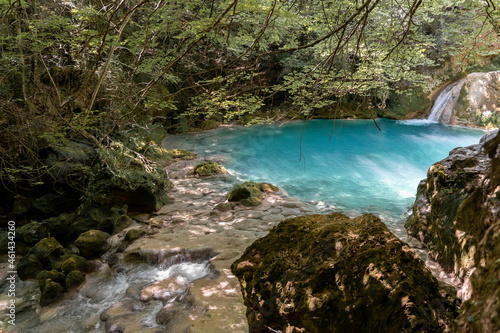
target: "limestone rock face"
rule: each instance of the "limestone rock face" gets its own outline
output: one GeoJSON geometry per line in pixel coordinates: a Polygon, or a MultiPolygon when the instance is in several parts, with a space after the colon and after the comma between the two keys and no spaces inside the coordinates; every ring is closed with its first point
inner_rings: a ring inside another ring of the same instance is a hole
{"type": "Polygon", "coordinates": [[[479,265],[470,278],[472,290],[471,298],[463,304],[461,313],[458,319],[458,332],[500,332],[500,326],[500,238],[500,131],[495,136],[484,143],[484,148],[491,160],[490,171],[482,190],[475,201],[469,201],[464,209],[470,212],[470,216],[476,217],[471,221],[480,223],[476,228],[486,230],[480,236],[475,258],[479,265]]]}
{"type": "Polygon", "coordinates": [[[247,316],[251,332],[267,332],[271,331],[296,332],[449,332],[456,306],[453,290],[441,286],[413,251],[403,242],[396,238],[378,218],[370,214],[353,219],[339,213],[328,215],[310,215],[284,220],[266,236],[253,243],[231,267],[234,274],[239,278],[247,310],[247,316]]]}
{"type": "Polygon", "coordinates": [[[500,71],[496,71],[485,73],[470,73],[459,85],[463,84],[460,96],[449,121],[450,124],[454,124],[470,126],[470,125],[483,127],[488,126],[499,127],[500,123],[500,71]]]}
{"type": "Polygon", "coordinates": [[[483,137],[480,144],[452,150],[449,156],[431,167],[428,171],[426,180],[421,181],[418,187],[416,200],[413,206],[413,212],[405,225],[409,233],[427,245],[430,253],[441,265],[444,269],[455,274],[462,279],[471,274],[481,258],[477,256],[478,244],[491,223],[491,217],[493,206],[487,208],[482,204],[488,195],[488,185],[490,181],[490,168],[491,160],[484,146],[495,138],[497,131],[483,137]]]}
{"type": "Polygon", "coordinates": [[[483,137],[480,144],[467,147],[454,149],[447,158],[435,164],[429,169],[427,179],[420,183],[412,214],[406,225],[409,233],[426,243],[431,253],[444,268],[455,273],[464,280],[462,298],[467,301],[463,303],[456,332],[500,332],[500,287],[499,283],[500,261],[500,131],[495,131],[483,137]]]}

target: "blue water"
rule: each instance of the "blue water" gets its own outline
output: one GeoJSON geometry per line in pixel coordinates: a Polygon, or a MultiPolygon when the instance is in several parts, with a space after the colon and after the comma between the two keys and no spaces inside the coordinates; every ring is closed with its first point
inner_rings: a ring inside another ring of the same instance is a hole
{"type": "Polygon", "coordinates": [[[262,125],[247,127],[227,127],[201,133],[170,137],[165,142],[167,148],[180,148],[189,149],[204,155],[226,155],[231,157],[224,165],[235,172],[241,180],[263,181],[273,183],[294,196],[306,201],[312,201],[320,206],[339,211],[360,213],[371,212],[390,220],[399,220],[413,203],[419,181],[424,178],[429,167],[434,163],[446,157],[453,148],[478,143],[484,132],[479,130],[447,126],[435,123],[412,121],[406,122],[381,119],[376,121],[382,130],[380,132],[372,120],[337,120],[330,140],[334,122],[330,120],[295,121],[284,124],[262,125]]]}

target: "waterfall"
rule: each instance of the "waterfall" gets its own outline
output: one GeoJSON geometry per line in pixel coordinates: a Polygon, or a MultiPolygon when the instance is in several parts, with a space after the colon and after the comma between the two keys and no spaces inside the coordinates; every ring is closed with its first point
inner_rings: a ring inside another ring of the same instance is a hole
{"type": "Polygon", "coordinates": [[[427,119],[430,122],[439,122],[443,112],[449,105],[453,100],[452,96],[456,86],[457,86],[458,82],[456,82],[445,87],[443,91],[440,93],[433,106],[430,114],[427,119]]]}

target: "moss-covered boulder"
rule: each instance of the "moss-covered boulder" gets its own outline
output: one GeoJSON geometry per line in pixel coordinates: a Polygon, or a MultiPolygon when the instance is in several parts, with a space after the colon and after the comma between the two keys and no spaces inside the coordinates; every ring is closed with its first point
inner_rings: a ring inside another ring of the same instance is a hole
{"type": "Polygon", "coordinates": [[[76,270],[69,272],[65,278],[65,283],[66,287],[68,290],[73,288],[79,285],[85,281],[85,275],[81,272],[77,270],[76,270]]]}
{"type": "Polygon", "coordinates": [[[208,176],[217,175],[227,173],[227,172],[224,167],[215,162],[205,162],[195,166],[192,172],[195,176],[203,177],[208,176]]]}
{"type": "Polygon", "coordinates": [[[247,311],[247,316],[251,332],[279,331],[296,332],[449,332],[457,305],[453,289],[440,285],[416,254],[403,242],[393,235],[378,218],[370,214],[353,219],[339,213],[329,215],[309,215],[286,220],[271,230],[269,234],[253,243],[231,267],[234,274],[239,278],[247,311]]]}
{"type": "Polygon", "coordinates": [[[41,291],[40,305],[43,306],[49,305],[60,297],[64,290],[64,288],[58,283],[49,279],[47,279],[43,284],[44,288],[41,291]]]}
{"type": "Polygon", "coordinates": [[[44,153],[47,157],[44,162],[48,169],[51,176],[58,182],[64,184],[81,185],[81,180],[89,177],[91,173],[90,165],[92,164],[96,157],[96,151],[90,144],[78,142],[70,141],[66,143],[58,145],[54,145],[49,148],[49,152],[44,153]]]}
{"type": "Polygon", "coordinates": [[[228,195],[228,202],[234,202],[248,206],[256,206],[260,204],[264,193],[265,192],[271,193],[279,191],[277,187],[268,183],[262,183],[247,182],[240,184],[236,184],[232,189],[228,195]]]}
{"type": "Polygon", "coordinates": [[[48,279],[49,279],[62,285],[64,285],[65,281],[65,275],[59,271],[58,271],[54,269],[50,271],[44,270],[41,271],[36,274],[36,278],[38,281],[39,287],[42,292],[45,288],[45,285],[48,279]]]}
{"type": "Polygon", "coordinates": [[[174,149],[170,151],[169,151],[175,159],[187,160],[191,160],[196,158],[196,154],[193,153],[189,151],[182,149],[174,149]]]}
{"type": "Polygon", "coordinates": [[[27,280],[36,278],[37,273],[43,270],[43,266],[39,259],[33,254],[29,254],[22,257],[19,261],[17,265],[17,271],[18,277],[22,280],[27,280]]]}
{"type": "Polygon", "coordinates": [[[48,237],[50,238],[45,238],[40,241],[31,249],[29,253],[34,255],[42,264],[45,267],[51,269],[53,265],[57,262],[60,257],[65,252],[62,246],[54,237],[48,237]]]}
{"type": "Polygon", "coordinates": [[[155,168],[153,172],[149,172],[140,168],[121,168],[113,171],[109,170],[100,174],[98,179],[90,186],[90,190],[93,191],[92,200],[100,205],[108,207],[127,205],[134,208],[149,211],[157,210],[170,201],[167,192],[171,185],[165,170],[161,168],[155,168]]]}
{"type": "Polygon", "coordinates": [[[49,231],[49,227],[45,224],[35,221],[24,225],[17,230],[17,239],[21,240],[30,245],[34,245],[43,239],[49,237],[50,232],[49,231]]]}
{"type": "Polygon", "coordinates": [[[99,206],[95,207],[85,204],[79,207],[73,220],[70,228],[71,238],[69,239],[76,239],[80,234],[92,229],[99,230],[112,234],[117,232],[127,226],[132,222],[127,214],[128,206],[126,205],[109,208],[105,206],[99,206]]]}
{"type": "Polygon", "coordinates": [[[92,258],[101,254],[106,250],[106,241],[110,236],[110,234],[99,230],[89,230],[79,235],[79,236],[74,242],[76,246],[80,251],[81,255],[86,258],[92,258]]]}
{"type": "Polygon", "coordinates": [[[54,267],[58,270],[67,275],[68,274],[72,271],[78,270],[79,271],[87,271],[88,264],[87,263],[86,259],[80,256],[73,254],[69,254],[61,257],[61,259],[54,267]]]}

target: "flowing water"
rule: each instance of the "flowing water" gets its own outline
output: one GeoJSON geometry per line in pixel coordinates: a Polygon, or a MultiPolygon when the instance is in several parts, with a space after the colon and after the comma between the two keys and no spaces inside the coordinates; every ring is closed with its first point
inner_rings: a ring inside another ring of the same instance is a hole
{"type": "Polygon", "coordinates": [[[478,143],[484,132],[480,130],[442,125],[437,123],[407,121],[396,121],[381,119],[377,121],[381,130],[370,120],[339,120],[335,122],[326,120],[296,121],[283,124],[263,125],[247,127],[226,127],[202,133],[196,137],[191,134],[172,137],[166,140],[168,148],[192,149],[200,154],[229,156],[224,165],[235,172],[241,180],[247,180],[273,183],[290,194],[303,200],[315,202],[319,206],[339,211],[363,213],[370,212],[379,215],[393,231],[402,227],[398,222],[414,201],[418,182],[426,176],[426,172],[432,164],[446,157],[452,148],[478,143]]]}
{"type": "Polygon", "coordinates": [[[448,104],[453,102],[452,97],[453,92],[458,83],[453,83],[444,88],[444,90],[440,93],[435,102],[427,119],[427,121],[432,122],[440,122],[441,116],[444,110],[448,105],[448,104]]]}

